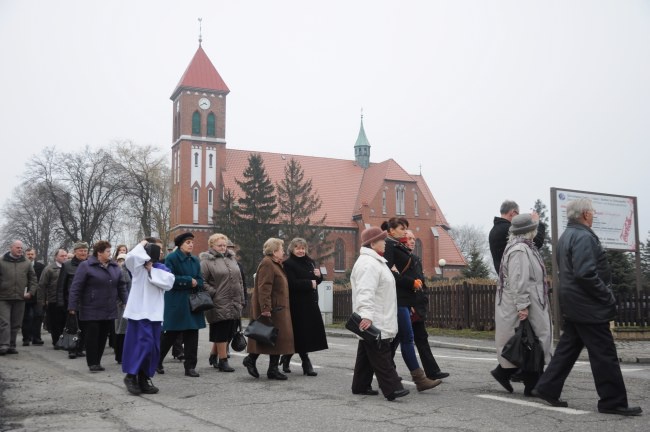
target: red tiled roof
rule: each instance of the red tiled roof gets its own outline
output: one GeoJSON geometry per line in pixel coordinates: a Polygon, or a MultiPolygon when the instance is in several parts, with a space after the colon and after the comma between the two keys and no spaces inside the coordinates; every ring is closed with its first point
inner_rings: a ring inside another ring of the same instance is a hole
{"type": "MultiPolygon", "coordinates": [[[[312,192],[317,192],[321,199],[323,204],[320,210],[312,216],[312,220],[317,220],[327,214],[326,225],[336,227],[357,227],[352,218],[355,209],[353,206],[356,200],[364,170],[352,161],[320,157],[263,152],[255,152],[260,154],[263,160],[266,171],[274,185],[284,178],[284,168],[292,157],[300,164],[305,173],[305,177],[312,180],[312,192]]],[[[234,179],[243,180],[242,174],[248,165],[248,157],[253,152],[243,150],[227,149],[226,168],[222,174],[224,182],[224,188],[232,190],[236,197],[241,195],[241,190],[234,179]]]]}
{"type": "Polygon", "coordinates": [[[213,91],[226,94],[229,93],[229,89],[206,54],[200,45],[176,87],[171,97],[172,100],[181,88],[187,88],[213,91]]]}
{"type": "Polygon", "coordinates": [[[464,258],[457,245],[448,232],[440,227],[436,227],[439,234],[439,256],[445,259],[448,265],[455,265],[462,266],[466,265],[464,258]]]}
{"type": "Polygon", "coordinates": [[[424,178],[420,175],[412,175],[413,179],[416,181],[419,188],[423,193],[430,207],[434,208],[436,211],[436,225],[440,225],[449,226],[449,225],[437,202],[433,196],[424,178]]]}
{"type": "Polygon", "coordinates": [[[362,204],[371,202],[378,193],[383,184],[383,180],[389,180],[407,182],[415,182],[415,179],[410,176],[403,168],[392,159],[389,159],[380,163],[372,163],[365,171],[362,182],[354,209],[357,210],[361,208],[362,204]]]}

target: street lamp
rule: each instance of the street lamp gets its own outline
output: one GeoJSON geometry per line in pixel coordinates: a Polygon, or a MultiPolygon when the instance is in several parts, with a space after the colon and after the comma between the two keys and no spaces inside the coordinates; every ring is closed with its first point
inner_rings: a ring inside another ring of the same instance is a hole
{"type": "Polygon", "coordinates": [[[441,258],[438,263],[441,270],[441,276],[444,281],[444,268],[446,265],[446,260],[442,258],[441,258]]]}

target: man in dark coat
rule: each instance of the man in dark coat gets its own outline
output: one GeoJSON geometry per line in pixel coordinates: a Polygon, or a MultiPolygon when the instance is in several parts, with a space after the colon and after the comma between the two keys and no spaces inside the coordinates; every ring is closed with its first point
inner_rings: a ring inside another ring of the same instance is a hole
{"type": "Polygon", "coordinates": [[[46,310],[48,326],[48,330],[51,334],[53,346],[58,349],[55,345],[62,333],[64,328],[67,316],[67,311],[63,306],[59,304],[57,297],[57,289],[59,274],[63,265],[67,258],[67,251],[64,249],[58,249],[54,256],[54,262],[46,267],[43,272],[39,281],[39,287],[42,297],[39,301],[46,310]]]}
{"type": "Polygon", "coordinates": [[[597,236],[591,229],[594,217],[594,211],[591,200],[584,198],[568,202],[566,209],[569,224],[557,243],[556,258],[559,270],[559,294],[560,308],[564,319],[563,332],[555,352],[546,370],[533,390],[533,394],[554,406],[569,406],[566,402],[559,399],[564,383],[583,348],[587,348],[594,380],[599,397],[598,411],[602,413],[625,415],[640,415],[642,411],[640,407],[629,407],[624,383],[612,334],[608,323],[616,316],[616,303],[611,286],[611,272],[605,252],[597,236]]]}
{"type": "MultiPolygon", "coordinates": [[[[43,345],[44,343],[41,337],[41,329],[43,321],[43,310],[42,303],[37,290],[37,294],[30,299],[25,301],[25,309],[23,319],[22,328],[23,346],[29,346],[31,342],[34,345],[43,345]]],[[[40,281],[41,275],[45,267],[43,263],[36,261],[37,255],[35,248],[28,248],[25,252],[25,256],[31,263],[36,275],[37,282],[40,281]]],[[[40,293],[40,297],[44,296],[40,293]]]]}
{"type": "MultiPolygon", "coordinates": [[[[81,241],[74,243],[73,250],[74,255],[72,259],[65,262],[60,270],[57,285],[57,305],[63,307],[67,312],[68,308],[68,301],[70,288],[79,264],[88,259],[88,243],[81,241]]],[[[83,350],[85,333],[83,324],[79,323],[81,332],[79,335],[79,343],[77,349],[73,350],[69,352],[69,358],[74,359],[79,356],[86,356],[83,350]]],[[[72,331],[77,329],[68,329],[72,331]]]]}
{"type": "MultiPolygon", "coordinates": [[[[501,217],[494,217],[494,225],[489,234],[489,245],[495,270],[498,276],[501,261],[508,239],[509,230],[512,218],[519,214],[519,207],[517,203],[513,201],[507,200],[502,203],[500,210],[501,217]]],[[[533,241],[537,248],[541,249],[544,243],[546,227],[541,221],[538,225],[538,231],[533,241]]],[[[538,218],[537,213],[532,213],[538,218]]]]}

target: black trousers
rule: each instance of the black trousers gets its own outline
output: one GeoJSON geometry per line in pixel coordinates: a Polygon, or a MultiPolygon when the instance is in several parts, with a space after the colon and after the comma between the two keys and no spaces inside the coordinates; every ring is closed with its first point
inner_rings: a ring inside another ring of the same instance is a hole
{"type": "Polygon", "coordinates": [[[423,320],[412,322],[412,326],[414,337],[414,342],[420,358],[421,363],[427,377],[432,377],[441,371],[441,370],[432,353],[428,340],[428,334],[423,320]]]}
{"type": "Polygon", "coordinates": [[[364,391],[371,387],[373,375],[376,375],[379,387],[385,397],[397,390],[402,390],[403,388],[392,361],[392,351],[391,342],[385,340],[378,344],[375,342],[368,342],[364,340],[359,340],[352,384],[352,392],[359,393],[364,391]]]}
{"type": "Polygon", "coordinates": [[[26,342],[41,341],[41,330],[43,319],[43,309],[42,305],[36,302],[25,302],[25,308],[22,325],[22,333],[23,341],[26,342]]]}
{"type": "Polygon", "coordinates": [[[191,330],[173,331],[167,331],[161,334],[161,348],[159,364],[161,366],[165,357],[173,345],[179,334],[182,334],[184,349],[184,364],[185,370],[195,369],[197,364],[198,340],[198,329],[189,329],[191,330]]]}
{"type": "Polygon", "coordinates": [[[47,307],[48,325],[48,329],[51,335],[52,339],[52,345],[56,344],[60,337],[63,332],[68,314],[68,311],[62,306],[55,304],[48,304],[47,307]]]}
{"type": "Polygon", "coordinates": [[[587,348],[594,381],[599,398],[598,407],[606,409],[628,406],[627,395],[613,338],[608,323],[592,324],[584,324],[565,321],[563,328],[563,333],[556,348],[555,353],[545,371],[537,383],[536,388],[539,392],[550,397],[559,398],[562,392],[563,386],[583,347],[587,348]]]}
{"type": "Polygon", "coordinates": [[[100,365],[104,350],[111,327],[114,326],[114,320],[99,320],[95,321],[83,321],[83,330],[85,333],[86,358],[88,366],[95,365],[100,365]]]}

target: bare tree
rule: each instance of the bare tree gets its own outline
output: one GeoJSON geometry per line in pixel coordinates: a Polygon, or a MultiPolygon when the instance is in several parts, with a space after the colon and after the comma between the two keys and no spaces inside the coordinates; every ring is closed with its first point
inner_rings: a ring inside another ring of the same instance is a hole
{"type": "Polygon", "coordinates": [[[163,227],[161,223],[168,222],[169,209],[166,213],[167,217],[159,213],[163,207],[169,208],[169,185],[170,177],[166,156],[161,154],[161,149],[150,145],[139,146],[129,141],[116,144],[113,154],[118,166],[126,198],[130,205],[128,207],[131,216],[138,220],[141,233],[145,238],[151,236],[153,231],[158,230],[158,234],[162,235],[160,230],[168,231],[167,224],[163,227]]]}
{"type": "Polygon", "coordinates": [[[67,241],[84,240],[91,243],[99,239],[100,235],[110,235],[109,222],[114,219],[113,214],[118,211],[124,194],[121,188],[117,165],[111,155],[103,149],[92,151],[87,145],[82,151],[73,153],[58,152],[55,148],[47,148],[38,156],[34,156],[28,163],[26,179],[33,182],[43,181],[45,197],[53,203],[63,232],[67,241]]]}
{"type": "Polygon", "coordinates": [[[171,201],[170,197],[171,191],[171,169],[167,166],[163,166],[158,172],[158,177],[154,183],[154,187],[152,190],[152,215],[153,227],[158,237],[163,241],[163,245],[167,245],[170,242],[169,233],[171,210],[171,201]]]}
{"type": "Polygon", "coordinates": [[[468,263],[473,252],[478,251],[482,256],[489,252],[488,239],[488,234],[484,232],[480,227],[467,224],[466,224],[451,228],[450,234],[455,241],[464,257],[468,263]]]}
{"type": "Polygon", "coordinates": [[[25,182],[15,189],[11,197],[6,203],[2,210],[2,214],[6,222],[1,229],[3,240],[7,245],[15,239],[20,239],[26,246],[35,248],[38,254],[38,258],[45,262],[49,259],[52,250],[65,243],[65,238],[60,227],[56,209],[52,202],[47,196],[46,186],[42,183],[35,183],[25,182]]]}

